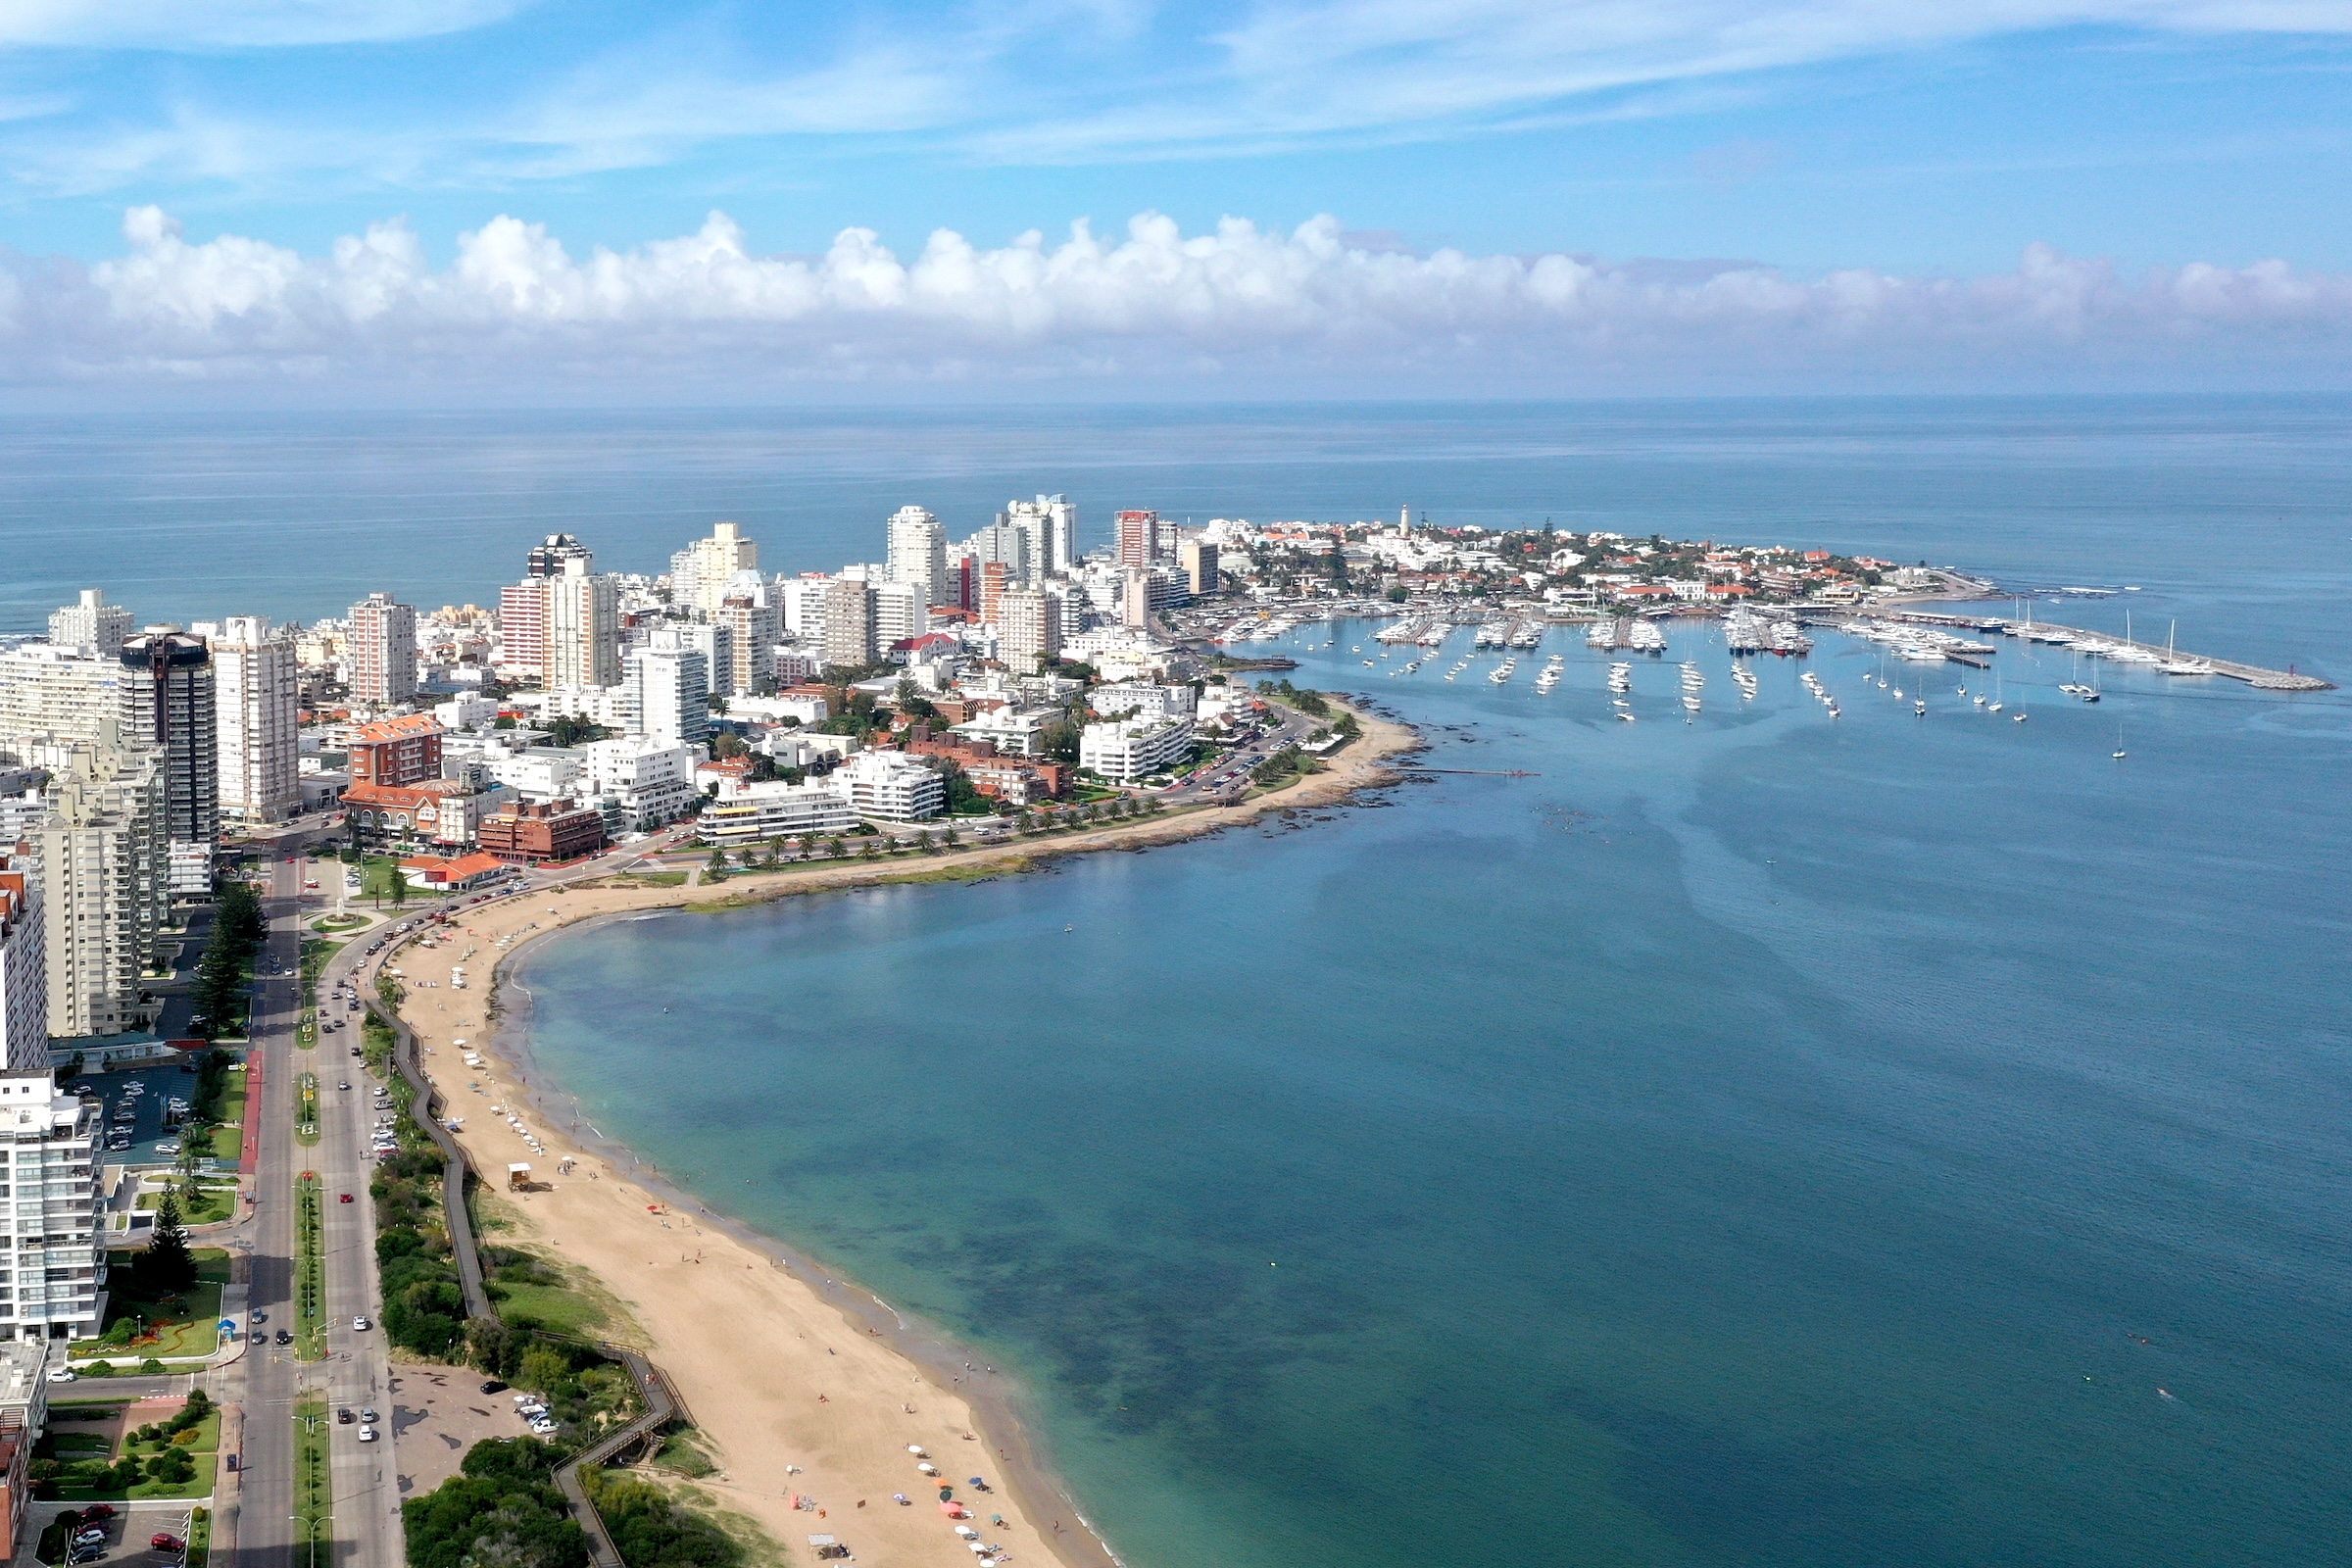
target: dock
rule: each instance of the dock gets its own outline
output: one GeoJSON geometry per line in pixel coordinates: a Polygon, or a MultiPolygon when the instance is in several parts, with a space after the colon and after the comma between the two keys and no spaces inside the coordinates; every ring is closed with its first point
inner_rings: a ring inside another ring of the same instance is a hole
{"type": "Polygon", "coordinates": [[[2163,660],[2190,662],[2209,667],[2214,675],[2239,680],[2258,690],[2287,693],[2334,690],[2334,683],[2291,670],[2282,671],[2176,649],[2111,633],[2072,627],[2053,622],[1921,612],[1845,612],[1824,617],[1819,610],[1807,610],[1807,617],[1838,623],[1849,618],[1891,620],[1949,628],[1970,628],[2038,641],[2044,633],[2105,645],[2136,648],[2163,660]]]}

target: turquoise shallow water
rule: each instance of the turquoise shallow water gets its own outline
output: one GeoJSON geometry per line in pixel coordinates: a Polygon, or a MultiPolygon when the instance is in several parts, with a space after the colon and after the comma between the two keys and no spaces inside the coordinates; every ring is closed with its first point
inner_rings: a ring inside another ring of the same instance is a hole
{"type": "MultiPolygon", "coordinates": [[[[674,916],[569,937],[528,957],[536,1057],[597,1123],[744,1220],[804,1245],[1017,1373],[1072,1485],[1135,1565],[2330,1564],[2352,1529],[2345,789],[2352,735],[2344,694],[2290,701],[2113,673],[2096,710],[2055,697],[2065,666],[2001,654],[2003,695],[2033,721],[1987,719],[1946,685],[1924,721],[1862,680],[1866,658],[1829,638],[1810,662],[1846,704],[1833,726],[1775,661],[1745,706],[1703,637],[1677,643],[1708,670],[1705,712],[1681,723],[1670,663],[1636,670],[1637,725],[1608,722],[1597,662],[1571,639],[1562,689],[1416,678],[1364,669],[1365,626],[1303,659],[1306,682],[1364,690],[1429,729],[1443,766],[1535,768],[1539,779],[1445,776],[1361,809],[982,885],[855,893],[720,918],[674,916]]],[[[801,425],[550,420],[489,432],[382,423],[15,432],[0,442],[23,538],[5,600],[35,607],[122,564],[92,540],[140,474],[175,499],[142,523],[140,610],[331,610],[375,568],[414,572],[427,601],[479,596],[522,541],[595,503],[615,564],[651,564],[710,496],[753,514],[791,564],[853,557],[902,492],[968,509],[1039,488],[1071,490],[1096,518],[1132,500],[1255,515],[1387,513],[1401,499],[1472,521],[1533,517],[1934,557],[2026,584],[2138,585],[2043,613],[2162,634],[2211,653],[2352,672],[2352,404],[2301,402],[1782,405],[1117,415],[801,425]],[[296,518],[350,550],[252,564],[220,546],[296,518]]]]}

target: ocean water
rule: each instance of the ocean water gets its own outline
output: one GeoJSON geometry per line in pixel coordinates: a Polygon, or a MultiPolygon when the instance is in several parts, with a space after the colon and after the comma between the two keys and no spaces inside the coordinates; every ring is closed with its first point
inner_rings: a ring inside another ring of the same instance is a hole
{"type": "MultiPolygon", "coordinates": [[[[1721,646],[1695,630],[1635,672],[1636,724],[1609,720],[1599,659],[1558,633],[1569,678],[1548,698],[1436,662],[1406,680],[1355,624],[1299,638],[1300,682],[1364,692],[1426,729],[1439,766],[1534,772],[1437,774],[1359,808],[975,885],[861,891],[719,917],[676,915],[569,936],[525,957],[535,1059],[594,1122],[730,1213],[813,1251],[1006,1368],[1092,1518],[1135,1566],[2332,1564],[2352,1538],[2352,1044],[2345,1019],[2352,703],[2108,670],[2096,709],[2058,697],[2063,659],[2007,648],[1994,662],[2012,723],[1969,701],[1993,672],[1938,670],[1924,720],[1872,682],[1878,655],[1826,636],[1807,663],[1844,703],[1833,723],[1778,660],[1741,703],[1721,646]],[[1705,710],[1684,723],[1673,659],[1706,670],[1705,710]]],[[[1179,514],[1525,519],[1833,546],[1961,564],[2019,588],[2114,587],[2036,612],[2270,663],[2352,674],[2352,402],[1750,403],[760,420],[345,421],[0,433],[1,528],[43,530],[6,564],[8,616],[26,620],[65,585],[101,579],[143,613],[326,612],[390,572],[426,602],[481,597],[536,533],[572,527],[612,564],[646,568],[718,511],[747,518],[783,566],[864,555],[901,500],[956,512],[1065,489],[1096,521],[1131,503],[1179,514]],[[126,553],[105,522],[140,484],[174,498],[126,553]],[[335,549],[256,554],[288,527],[315,527],[335,549]]]]}

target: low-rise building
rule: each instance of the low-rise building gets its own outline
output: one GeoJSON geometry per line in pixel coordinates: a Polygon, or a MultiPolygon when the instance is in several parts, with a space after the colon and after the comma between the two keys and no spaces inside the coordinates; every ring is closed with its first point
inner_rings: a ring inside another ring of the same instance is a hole
{"type": "Polygon", "coordinates": [[[429,713],[404,715],[359,726],[351,733],[347,765],[356,783],[397,787],[437,776],[441,769],[442,723],[429,713]]]}
{"type": "Polygon", "coordinates": [[[512,802],[482,821],[478,835],[481,850],[514,864],[570,860],[588,856],[605,847],[606,833],[602,812],[578,806],[568,799],[543,803],[512,802]]]}
{"type": "Polygon", "coordinates": [[[695,774],[699,749],[681,744],[669,744],[651,737],[617,737],[586,744],[578,749],[585,760],[584,794],[602,804],[628,828],[645,832],[673,820],[688,808],[696,793],[695,774]]]}
{"type": "Polygon", "coordinates": [[[412,885],[435,891],[462,891],[480,886],[511,873],[513,867],[493,855],[477,852],[457,858],[419,856],[405,858],[399,863],[400,872],[412,885]]]}
{"type": "Polygon", "coordinates": [[[849,759],[829,776],[830,782],[847,788],[853,807],[860,815],[893,821],[923,820],[940,814],[946,804],[945,779],[941,772],[899,751],[864,751],[849,759]]]}
{"type": "Polygon", "coordinates": [[[729,781],[697,819],[701,842],[722,848],[737,848],[772,840],[843,833],[858,827],[858,815],[846,786],[830,779],[795,785],[775,780],[751,783],[729,781]]]}
{"type": "Polygon", "coordinates": [[[1015,707],[1007,705],[981,711],[969,720],[953,726],[951,732],[973,742],[988,742],[998,755],[1027,758],[1041,755],[1043,731],[1061,717],[1059,710],[1015,707]]]}
{"type": "Polygon", "coordinates": [[[1100,715],[1128,717],[1148,721],[1179,717],[1191,720],[1196,710],[1196,694],[1191,686],[1139,682],[1105,684],[1093,689],[1088,695],[1089,706],[1100,715]]]}
{"type": "Polygon", "coordinates": [[[398,788],[353,784],[340,797],[347,820],[358,827],[364,839],[380,843],[418,841],[460,850],[477,843],[481,821],[514,797],[514,792],[508,788],[476,789],[463,780],[436,778],[398,788]]]}
{"type": "Polygon", "coordinates": [[[1081,733],[1080,767],[1110,781],[1132,783],[1185,761],[1193,751],[1194,727],[1190,719],[1121,721],[1088,724],[1081,733]]]}

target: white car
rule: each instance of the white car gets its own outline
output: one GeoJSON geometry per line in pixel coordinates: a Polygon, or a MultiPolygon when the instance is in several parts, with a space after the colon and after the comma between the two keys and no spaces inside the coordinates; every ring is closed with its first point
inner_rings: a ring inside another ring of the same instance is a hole
{"type": "Polygon", "coordinates": [[[376,1441],[377,1436],[374,1426],[364,1425],[359,1428],[358,1435],[358,1440],[363,1443],[372,1443],[376,1441]]]}
{"type": "Polygon", "coordinates": [[[46,1375],[47,1381],[54,1383],[69,1383],[76,1380],[77,1375],[71,1367],[59,1366],[50,1369],[46,1375]]]}
{"type": "Polygon", "coordinates": [[[363,1315],[353,1317],[352,1326],[355,1331],[365,1332],[370,1329],[371,1325],[370,1320],[363,1315]]]}

